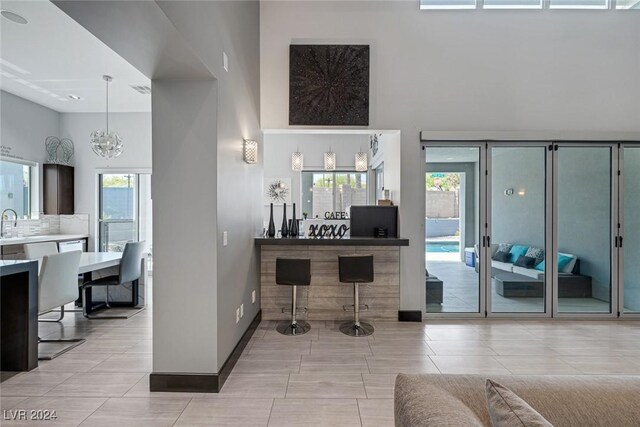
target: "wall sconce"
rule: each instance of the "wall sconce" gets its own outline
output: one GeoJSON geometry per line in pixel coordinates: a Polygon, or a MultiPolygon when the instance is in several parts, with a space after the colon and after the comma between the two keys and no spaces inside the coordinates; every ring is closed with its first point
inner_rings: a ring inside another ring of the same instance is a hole
{"type": "Polygon", "coordinates": [[[294,171],[302,171],[303,169],[304,160],[303,153],[299,152],[294,152],[291,157],[292,169],[294,171]]]}
{"type": "Polygon", "coordinates": [[[324,153],[324,169],[329,171],[330,169],[331,171],[336,169],[336,154],[333,152],[329,151],[324,153]]]}
{"type": "Polygon", "coordinates": [[[359,152],[355,154],[355,167],[356,171],[361,172],[366,172],[368,169],[367,153],[363,152],[359,152]]]}
{"type": "Polygon", "coordinates": [[[256,164],[258,157],[258,145],[257,141],[248,139],[243,139],[243,157],[244,161],[248,164],[256,164]]]}

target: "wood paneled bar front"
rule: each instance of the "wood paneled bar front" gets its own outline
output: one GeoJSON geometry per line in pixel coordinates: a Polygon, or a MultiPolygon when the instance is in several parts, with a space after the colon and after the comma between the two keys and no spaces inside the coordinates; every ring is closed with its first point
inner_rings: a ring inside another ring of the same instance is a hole
{"type": "Polygon", "coordinates": [[[348,283],[340,283],[338,272],[338,255],[371,254],[374,258],[374,282],[360,285],[360,303],[368,305],[369,310],[360,312],[363,319],[384,320],[397,320],[399,309],[400,265],[400,247],[409,245],[408,239],[396,238],[356,238],[334,239],[274,238],[256,238],[255,243],[260,248],[261,266],[261,301],[262,319],[267,320],[285,320],[290,318],[291,290],[289,286],[275,284],[275,272],[276,258],[309,258],[311,262],[311,285],[297,287],[298,307],[306,307],[308,311],[298,313],[299,318],[309,320],[347,320],[353,318],[353,312],[342,308],[353,304],[353,285],[348,283]]]}

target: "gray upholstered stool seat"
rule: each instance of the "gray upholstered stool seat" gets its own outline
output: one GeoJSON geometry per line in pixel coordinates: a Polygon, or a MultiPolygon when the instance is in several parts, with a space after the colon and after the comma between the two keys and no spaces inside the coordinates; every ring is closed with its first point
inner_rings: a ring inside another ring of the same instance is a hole
{"type": "Polygon", "coordinates": [[[276,284],[290,286],[292,287],[291,321],[279,322],[276,328],[279,333],[286,335],[302,335],[310,330],[310,325],[304,321],[298,321],[296,317],[297,311],[297,286],[309,286],[311,281],[310,258],[276,258],[276,284]]]}
{"type": "MultiPolygon", "coordinates": [[[[373,334],[374,328],[370,323],[360,322],[359,283],[370,283],[374,281],[374,276],[373,255],[347,255],[338,257],[339,265],[339,274],[340,282],[345,283],[353,283],[354,287],[354,302],[353,307],[354,313],[354,317],[353,321],[343,323],[340,327],[340,331],[349,336],[367,336],[373,334]]],[[[364,305],[367,310],[368,306],[364,305]]]]}

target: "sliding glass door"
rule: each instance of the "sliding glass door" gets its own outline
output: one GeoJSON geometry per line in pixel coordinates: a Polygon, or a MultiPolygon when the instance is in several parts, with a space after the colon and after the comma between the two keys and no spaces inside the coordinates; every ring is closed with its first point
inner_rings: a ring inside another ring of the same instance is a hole
{"type": "Polygon", "coordinates": [[[484,205],[485,173],[485,144],[477,143],[446,147],[431,146],[425,147],[425,177],[424,188],[426,201],[425,210],[425,285],[426,313],[431,314],[446,313],[463,314],[471,316],[484,316],[484,283],[483,247],[480,243],[485,210],[484,205]]]}
{"type": "Polygon", "coordinates": [[[497,142],[428,143],[426,147],[425,190],[425,278],[426,314],[435,316],[449,313],[488,316],[616,317],[620,315],[640,316],[640,180],[640,143],[564,142],[497,142]]]}
{"type": "Polygon", "coordinates": [[[545,254],[549,252],[548,211],[550,192],[550,174],[548,168],[551,158],[547,143],[506,143],[490,145],[488,154],[489,192],[489,224],[491,268],[489,272],[488,309],[489,314],[529,313],[543,314],[549,313],[548,298],[551,281],[547,279],[549,268],[545,260],[545,254]]]}
{"type": "Polygon", "coordinates": [[[138,241],[138,188],[138,174],[99,174],[99,251],[104,252],[123,252],[126,242],[138,241]]]}
{"type": "Polygon", "coordinates": [[[622,170],[620,192],[620,198],[622,205],[620,210],[621,220],[620,236],[616,243],[619,248],[622,265],[620,269],[620,281],[622,285],[620,312],[624,314],[640,314],[640,146],[623,146],[621,160],[622,170]]]}
{"type": "Polygon", "coordinates": [[[613,224],[615,195],[613,170],[617,170],[617,156],[613,156],[614,146],[600,146],[590,143],[589,145],[563,144],[554,145],[555,159],[556,190],[554,201],[556,216],[556,255],[553,260],[555,277],[554,284],[557,300],[556,309],[557,313],[609,314],[615,306],[617,296],[612,287],[614,275],[613,266],[614,251],[613,224]]]}

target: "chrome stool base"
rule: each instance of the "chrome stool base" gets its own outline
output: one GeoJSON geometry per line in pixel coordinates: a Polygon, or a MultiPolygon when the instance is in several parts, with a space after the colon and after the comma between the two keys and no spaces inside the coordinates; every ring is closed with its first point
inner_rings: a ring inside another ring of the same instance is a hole
{"type": "Polygon", "coordinates": [[[276,329],[279,333],[285,335],[289,336],[302,335],[306,333],[311,329],[309,323],[303,321],[301,322],[299,321],[295,323],[291,323],[290,321],[284,321],[277,324],[276,329]]]}
{"type": "Polygon", "coordinates": [[[374,331],[374,327],[370,324],[365,322],[359,322],[359,324],[354,323],[353,321],[342,323],[339,329],[344,334],[355,337],[360,337],[372,335],[374,331]]]}

